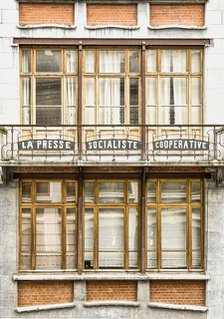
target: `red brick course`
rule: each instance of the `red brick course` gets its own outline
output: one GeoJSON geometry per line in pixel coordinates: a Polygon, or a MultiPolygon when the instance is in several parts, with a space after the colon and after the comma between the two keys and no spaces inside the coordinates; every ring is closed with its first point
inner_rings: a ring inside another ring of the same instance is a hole
{"type": "Polygon", "coordinates": [[[39,305],[68,303],[73,301],[73,282],[67,281],[66,282],[56,281],[52,282],[52,281],[24,281],[18,283],[18,306],[32,306],[39,305]]]}
{"type": "Polygon", "coordinates": [[[88,4],[87,7],[87,24],[90,25],[128,25],[132,26],[133,25],[137,25],[137,5],[135,4],[88,4]]]}
{"type": "Polygon", "coordinates": [[[173,281],[164,280],[160,281],[150,281],[150,302],[157,302],[175,304],[182,305],[186,305],[205,306],[205,281],[195,281],[185,280],[181,281],[177,280],[173,281]]]}
{"type": "Polygon", "coordinates": [[[137,282],[131,281],[89,281],[86,286],[87,296],[87,301],[106,301],[117,300],[124,301],[122,300],[129,301],[136,301],[137,299],[137,282]]]}
{"type": "Polygon", "coordinates": [[[187,25],[204,26],[204,4],[173,4],[169,5],[163,4],[151,4],[150,7],[150,25],[154,26],[167,25],[187,25]]]}
{"type": "Polygon", "coordinates": [[[53,24],[74,25],[74,4],[62,4],[42,3],[19,3],[19,22],[21,25],[34,24],[53,24]]]}

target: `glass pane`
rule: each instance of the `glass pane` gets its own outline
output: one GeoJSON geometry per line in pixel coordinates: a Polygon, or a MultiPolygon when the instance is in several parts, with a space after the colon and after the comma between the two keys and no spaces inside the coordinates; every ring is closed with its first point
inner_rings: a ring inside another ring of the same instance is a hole
{"type": "Polygon", "coordinates": [[[61,50],[37,50],[36,53],[36,72],[60,72],[61,70],[61,50]]]}
{"type": "Polygon", "coordinates": [[[149,251],[156,250],[157,240],[157,230],[156,213],[156,209],[152,208],[151,210],[151,208],[147,210],[147,231],[147,250],[149,251]]]}
{"type": "Polygon", "coordinates": [[[152,203],[156,203],[156,182],[148,182],[147,185],[147,202],[152,203]]]}
{"type": "Polygon", "coordinates": [[[76,82],[75,78],[67,78],[66,81],[66,99],[67,103],[66,112],[66,124],[71,125],[76,123],[76,90],[75,86],[76,82]]]}
{"type": "Polygon", "coordinates": [[[201,54],[200,50],[193,50],[189,51],[191,52],[191,72],[193,73],[197,73],[201,72],[201,54]]]}
{"type": "Polygon", "coordinates": [[[91,78],[85,78],[85,124],[94,124],[95,122],[95,114],[94,116],[95,108],[95,79],[91,78]]]}
{"type": "Polygon", "coordinates": [[[156,72],[156,67],[157,61],[156,54],[156,50],[147,50],[147,72],[156,72]]]}
{"type": "Polygon", "coordinates": [[[162,182],[161,185],[161,202],[180,203],[186,203],[186,182],[162,182]]]}
{"type": "Polygon", "coordinates": [[[85,239],[84,243],[85,247],[84,266],[86,269],[91,268],[93,268],[93,260],[94,256],[93,252],[94,242],[94,210],[92,209],[85,209],[85,239]]]}
{"type": "Polygon", "coordinates": [[[66,182],[66,201],[69,202],[75,202],[76,200],[76,183],[74,182],[66,182]]]}
{"type": "Polygon", "coordinates": [[[94,201],[94,183],[90,182],[85,182],[85,202],[89,202],[93,203],[94,201]]]}
{"type": "Polygon", "coordinates": [[[139,98],[138,93],[139,95],[139,84],[138,79],[130,79],[130,124],[133,125],[137,125],[138,123],[138,114],[139,98]]]}
{"type": "Polygon", "coordinates": [[[66,237],[66,268],[69,269],[75,269],[76,267],[76,212],[74,208],[67,208],[67,223],[66,228],[67,232],[66,237]]]}
{"type": "Polygon", "coordinates": [[[124,213],[123,209],[99,209],[99,267],[102,268],[107,267],[114,268],[123,267],[124,263],[123,259],[124,239],[124,213]]]}
{"type": "Polygon", "coordinates": [[[138,182],[130,182],[128,183],[129,191],[129,202],[134,203],[132,202],[137,203],[138,203],[138,182]]]}
{"type": "Polygon", "coordinates": [[[25,73],[30,73],[31,71],[31,54],[30,50],[23,50],[22,53],[22,72],[25,73]]]}
{"type": "Polygon", "coordinates": [[[175,268],[182,267],[186,266],[186,251],[185,253],[186,247],[186,209],[182,208],[163,208],[161,212],[161,230],[162,262],[162,268],[170,268],[174,267],[175,268]]]}
{"type": "Polygon", "coordinates": [[[186,268],[186,252],[181,251],[179,252],[171,252],[163,251],[162,254],[162,268],[173,268],[171,269],[178,268],[186,268]]]}
{"type": "Polygon", "coordinates": [[[99,124],[124,124],[125,120],[124,109],[124,79],[112,78],[100,78],[99,81],[99,124]]]}
{"type": "Polygon", "coordinates": [[[22,78],[22,106],[30,106],[31,104],[31,93],[30,95],[31,89],[31,82],[30,78],[22,78]]]}
{"type": "Polygon", "coordinates": [[[147,268],[151,269],[149,268],[156,268],[157,266],[157,261],[156,257],[157,255],[156,251],[148,251],[148,258],[147,263],[148,261],[147,268]]]}
{"type": "Polygon", "coordinates": [[[57,202],[61,202],[62,198],[61,197],[61,183],[59,182],[37,182],[36,185],[36,201],[38,202],[53,203],[57,202]]]}
{"type": "Polygon", "coordinates": [[[146,100],[147,106],[156,106],[157,102],[156,101],[156,79],[154,78],[147,78],[146,81],[146,85],[147,95],[146,93],[147,102],[146,100]]]}
{"type": "Polygon", "coordinates": [[[201,79],[199,78],[193,78],[191,79],[192,89],[192,106],[200,106],[201,104],[201,79]]]}
{"type": "Polygon", "coordinates": [[[132,268],[136,268],[138,265],[138,221],[138,209],[136,208],[130,208],[129,211],[129,267],[132,268]]]}
{"type": "Polygon", "coordinates": [[[124,201],[124,183],[120,182],[100,182],[99,185],[99,203],[123,203],[124,201]]]}
{"type": "Polygon", "coordinates": [[[37,208],[36,211],[36,269],[61,269],[61,213],[61,209],[57,208],[37,208]]]}
{"type": "Polygon", "coordinates": [[[92,51],[86,50],[85,53],[85,72],[88,73],[94,73],[95,71],[95,58],[94,51],[92,51]]]}
{"type": "Polygon", "coordinates": [[[31,123],[30,120],[30,112],[31,114],[30,109],[30,107],[23,107],[22,110],[22,123],[25,125],[29,125],[31,123]]]}
{"type": "Polygon", "coordinates": [[[49,108],[49,106],[45,106],[47,107],[37,107],[36,110],[36,124],[42,126],[46,126],[50,125],[57,126],[61,125],[61,107],[53,107],[49,108]]]}
{"type": "Polygon", "coordinates": [[[201,248],[201,221],[200,208],[193,208],[192,211],[192,249],[195,250],[200,250],[201,248]]]}
{"type": "Polygon", "coordinates": [[[124,68],[125,56],[124,51],[111,51],[107,50],[109,51],[100,51],[99,54],[99,72],[102,73],[124,73],[124,68]]]}
{"type": "Polygon", "coordinates": [[[192,268],[201,268],[201,251],[193,251],[192,254],[192,268]]]}
{"type": "Polygon", "coordinates": [[[200,107],[194,106],[191,109],[191,124],[196,125],[198,125],[202,123],[202,108],[199,106],[200,107]]]}
{"type": "Polygon", "coordinates": [[[66,50],[66,72],[69,73],[75,73],[76,71],[76,64],[77,66],[76,57],[76,51],[72,50],[66,50]]]}
{"type": "Polygon", "coordinates": [[[195,182],[191,183],[191,202],[193,202],[196,203],[194,202],[200,203],[201,196],[200,191],[200,182],[195,182]]]}
{"type": "Polygon", "coordinates": [[[170,105],[181,106],[185,106],[187,103],[186,91],[187,87],[187,83],[185,78],[162,78],[161,81],[161,97],[160,95],[161,101],[161,105],[166,106],[170,105]]]}
{"type": "Polygon", "coordinates": [[[31,269],[31,209],[29,208],[27,209],[22,209],[22,213],[21,234],[21,270],[27,270],[31,269]]]}
{"type": "Polygon", "coordinates": [[[22,185],[22,200],[23,204],[25,202],[31,202],[31,182],[23,182],[22,185]]]}
{"type": "Polygon", "coordinates": [[[37,78],[36,81],[36,102],[37,106],[61,106],[61,79],[59,78],[37,78]]]}
{"type": "Polygon", "coordinates": [[[186,71],[186,50],[161,50],[161,70],[162,72],[173,73],[185,73],[186,71]]]}
{"type": "Polygon", "coordinates": [[[139,52],[137,51],[129,51],[129,67],[130,73],[138,73],[139,71],[139,52]]]}

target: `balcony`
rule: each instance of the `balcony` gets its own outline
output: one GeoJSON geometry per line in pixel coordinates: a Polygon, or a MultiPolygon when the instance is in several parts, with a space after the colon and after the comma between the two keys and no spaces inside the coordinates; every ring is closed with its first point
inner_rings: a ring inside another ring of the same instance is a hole
{"type": "Polygon", "coordinates": [[[78,166],[99,165],[125,165],[123,166],[134,165],[142,166],[149,165],[170,165],[215,166],[224,164],[224,125],[188,125],[184,126],[180,125],[159,125],[155,126],[151,125],[137,126],[125,125],[102,125],[98,126],[90,125],[64,126],[56,127],[16,125],[1,125],[0,132],[1,166],[38,165],[74,165],[78,166]]]}

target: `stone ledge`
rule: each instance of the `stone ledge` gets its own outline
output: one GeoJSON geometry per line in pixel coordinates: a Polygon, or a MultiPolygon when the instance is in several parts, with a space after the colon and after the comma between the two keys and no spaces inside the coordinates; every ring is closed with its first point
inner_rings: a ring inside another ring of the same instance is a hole
{"type": "Polygon", "coordinates": [[[140,307],[140,303],[139,302],[123,301],[93,301],[89,302],[85,302],[84,304],[84,307],[91,307],[108,306],[116,306],[133,307],[140,307]]]}
{"type": "Polygon", "coordinates": [[[153,26],[149,25],[148,28],[148,29],[153,30],[159,30],[172,29],[176,29],[193,30],[206,30],[207,28],[207,26],[199,26],[189,25],[191,26],[187,25],[167,25],[153,26]]]}
{"type": "Polygon", "coordinates": [[[186,305],[168,304],[164,303],[154,302],[150,302],[148,305],[149,307],[156,308],[170,309],[177,310],[193,311],[196,312],[204,312],[208,311],[208,307],[204,306],[200,306],[186,305]]]}
{"type": "Polygon", "coordinates": [[[46,28],[50,29],[54,28],[65,29],[72,30],[77,28],[77,26],[73,25],[70,26],[70,25],[53,24],[52,24],[35,24],[31,25],[17,25],[17,28],[22,29],[41,29],[46,28]]]}
{"type": "Polygon", "coordinates": [[[79,281],[102,280],[128,280],[139,281],[162,280],[196,280],[205,281],[210,279],[209,275],[191,273],[187,274],[176,274],[168,273],[170,274],[165,273],[145,274],[144,275],[138,274],[125,274],[127,273],[113,274],[114,273],[107,274],[103,273],[85,274],[80,275],[76,274],[53,274],[33,273],[34,274],[29,273],[27,274],[21,273],[13,275],[13,280],[16,281],[66,281],[64,280],[71,281],[79,281]]]}
{"type": "Polygon", "coordinates": [[[91,30],[108,29],[114,29],[112,28],[116,29],[131,30],[137,30],[141,28],[138,26],[133,26],[117,25],[104,25],[90,26],[88,25],[84,27],[86,28],[84,29],[91,30]]]}
{"type": "Polygon", "coordinates": [[[19,307],[15,308],[15,311],[19,312],[17,313],[29,312],[36,311],[47,310],[56,309],[71,308],[76,306],[77,305],[73,302],[71,303],[57,304],[41,305],[31,306],[19,307]]]}

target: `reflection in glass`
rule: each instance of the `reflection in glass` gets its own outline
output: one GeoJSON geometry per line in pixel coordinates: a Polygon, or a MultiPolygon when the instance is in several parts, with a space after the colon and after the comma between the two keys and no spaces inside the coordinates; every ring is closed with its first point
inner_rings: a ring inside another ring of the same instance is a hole
{"type": "Polygon", "coordinates": [[[129,267],[132,268],[136,268],[138,265],[138,209],[136,208],[130,208],[129,211],[129,267]]]}
{"type": "Polygon", "coordinates": [[[36,185],[36,201],[39,202],[43,202],[52,203],[59,202],[62,200],[61,197],[61,182],[37,182],[36,185]]]}
{"type": "Polygon", "coordinates": [[[31,69],[31,54],[30,50],[22,50],[22,72],[25,73],[30,73],[31,69]]]}
{"type": "Polygon", "coordinates": [[[69,269],[75,269],[76,267],[76,226],[76,221],[75,219],[76,217],[74,208],[67,208],[66,221],[66,268],[69,269]]]}
{"type": "Polygon", "coordinates": [[[156,55],[156,50],[147,50],[147,72],[156,72],[156,66],[157,62],[156,55]]]}
{"type": "Polygon", "coordinates": [[[66,112],[66,124],[71,125],[76,123],[76,90],[75,83],[76,85],[75,78],[68,77],[67,79],[66,77],[66,99],[67,103],[66,112]]]}
{"type": "Polygon", "coordinates": [[[161,202],[180,203],[185,203],[186,201],[186,182],[162,182],[161,185],[161,202]]]}
{"type": "Polygon", "coordinates": [[[193,73],[197,73],[201,72],[201,51],[199,50],[193,50],[189,51],[191,52],[191,72],[193,73]]]}
{"type": "Polygon", "coordinates": [[[36,211],[36,269],[61,269],[61,209],[57,208],[37,208],[36,211]]]}
{"type": "Polygon", "coordinates": [[[85,72],[88,73],[94,73],[95,69],[95,58],[94,51],[86,50],[85,53],[85,72]]]}
{"type": "Polygon", "coordinates": [[[23,204],[25,202],[31,202],[31,182],[23,182],[22,185],[22,200],[23,204]]]}
{"type": "Polygon", "coordinates": [[[85,124],[94,124],[95,122],[95,79],[91,78],[85,78],[85,118],[85,124]]]}
{"type": "Polygon", "coordinates": [[[99,185],[99,203],[108,203],[106,202],[115,203],[123,203],[124,201],[124,183],[120,182],[100,182],[99,185]]]}
{"type": "Polygon", "coordinates": [[[74,182],[66,182],[66,201],[69,202],[75,202],[76,200],[76,183],[74,182]]]}
{"type": "Polygon", "coordinates": [[[93,203],[94,201],[94,183],[92,182],[85,182],[85,202],[89,202],[93,203]]]}
{"type": "Polygon", "coordinates": [[[44,73],[53,72],[60,72],[61,70],[61,50],[36,50],[36,71],[39,72],[46,72],[44,73]]]}
{"type": "Polygon", "coordinates": [[[137,203],[138,201],[138,182],[130,182],[128,183],[129,191],[129,202],[132,202],[137,203]]]}
{"type": "Polygon", "coordinates": [[[130,51],[129,60],[129,69],[130,73],[135,73],[139,72],[139,52],[137,51],[130,51]]]}
{"type": "Polygon", "coordinates": [[[186,267],[186,208],[163,208],[161,212],[161,230],[162,262],[162,268],[177,268],[186,267]]]}
{"type": "Polygon", "coordinates": [[[157,106],[156,97],[156,87],[157,87],[155,78],[147,78],[146,81],[146,99],[147,109],[146,120],[146,124],[156,124],[156,104],[157,106]]]}
{"type": "Polygon", "coordinates": [[[66,50],[66,72],[69,73],[75,73],[76,71],[76,51],[72,50],[66,50]]]}
{"type": "Polygon", "coordinates": [[[191,184],[191,202],[192,202],[196,203],[194,202],[200,203],[201,198],[200,189],[200,183],[198,182],[194,182],[192,183],[191,184]]]}
{"type": "Polygon", "coordinates": [[[89,268],[93,268],[93,263],[94,255],[93,250],[94,252],[94,210],[92,209],[85,209],[85,236],[84,247],[85,245],[84,251],[85,249],[84,258],[84,267],[88,269],[89,268]]]}
{"type": "Polygon", "coordinates": [[[31,209],[29,208],[23,208],[22,210],[22,214],[21,233],[21,270],[26,270],[31,269],[31,209]]]}
{"type": "Polygon", "coordinates": [[[147,185],[147,202],[152,203],[156,203],[156,182],[148,182],[147,185]]]}
{"type": "Polygon", "coordinates": [[[200,250],[201,246],[201,223],[200,208],[192,208],[192,249],[195,250],[200,250]]]}
{"type": "Polygon", "coordinates": [[[139,90],[138,85],[139,83],[137,77],[136,79],[132,78],[131,80],[130,78],[130,124],[133,125],[137,125],[138,123],[138,115],[139,97],[139,90]]]}
{"type": "Polygon", "coordinates": [[[124,246],[124,229],[123,225],[124,221],[124,213],[123,209],[99,209],[99,268],[106,268],[104,267],[113,268],[122,268],[124,264],[124,258],[123,254],[124,246]]]}

